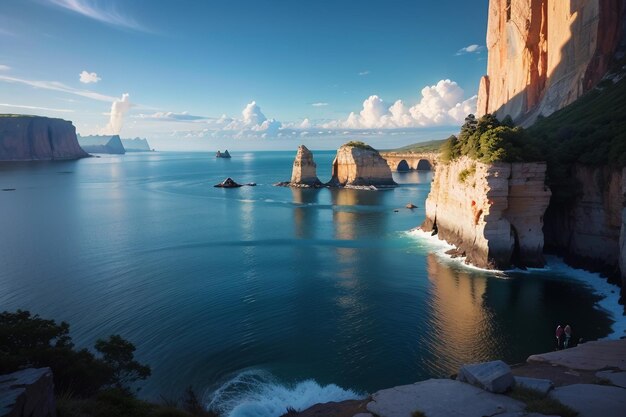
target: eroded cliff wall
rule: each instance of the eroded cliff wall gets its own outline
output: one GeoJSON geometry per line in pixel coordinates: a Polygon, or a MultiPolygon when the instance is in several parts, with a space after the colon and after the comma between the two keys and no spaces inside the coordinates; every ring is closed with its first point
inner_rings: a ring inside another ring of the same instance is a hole
{"type": "Polygon", "coordinates": [[[606,73],[623,38],[626,15],[626,3],[622,0],[579,0],[573,1],[523,0],[490,0],[486,43],[488,50],[487,74],[480,82],[477,114],[494,113],[500,118],[510,115],[517,122],[525,126],[532,124],[539,114],[546,116],[571,103],[598,83],[606,73]]]}
{"type": "Polygon", "coordinates": [[[89,156],[86,152],[81,149],[77,140],[75,128],[71,122],[66,120],[35,116],[10,116],[0,116],[0,161],[58,160],[63,159],[75,159],[89,156]]]}
{"type": "Polygon", "coordinates": [[[544,230],[547,249],[562,254],[568,262],[576,266],[602,271],[611,276],[621,276],[624,283],[626,283],[626,175],[626,169],[613,169],[605,167],[591,167],[578,165],[572,170],[576,185],[576,197],[571,201],[564,202],[552,201],[546,213],[544,230]]]}
{"type": "Polygon", "coordinates": [[[519,266],[543,266],[543,216],[552,194],[544,184],[546,167],[545,163],[508,163],[484,164],[466,157],[447,164],[439,164],[434,175],[430,193],[426,201],[426,219],[422,226],[422,230],[435,232],[442,239],[456,246],[458,254],[466,257],[466,262],[485,268],[507,269],[512,264],[519,266]]]}

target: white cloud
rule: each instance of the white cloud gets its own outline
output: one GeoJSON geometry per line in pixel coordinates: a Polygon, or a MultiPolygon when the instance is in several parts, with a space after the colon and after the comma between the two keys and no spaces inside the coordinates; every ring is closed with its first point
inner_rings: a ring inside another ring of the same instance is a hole
{"type": "Polygon", "coordinates": [[[8,71],[12,68],[9,66],[0,64],[0,71],[8,71]]]}
{"type": "Polygon", "coordinates": [[[330,104],[326,102],[316,102],[311,104],[314,107],[322,107],[327,106],[330,104]]]}
{"type": "Polygon", "coordinates": [[[152,114],[140,114],[135,117],[142,119],[164,121],[184,121],[184,122],[208,119],[207,117],[201,116],[192,115],[185,111],[181,113],[169,112],[156,112],[152,114]]]}
{"type": "Polygon", "coordinates": [[[116,101],[115,97],[105,95],[87,90],[82,90],[71,87],[59,82],[53,81],[48,81],[30,80],[0,75],[0,81],[24,84],[36,88],[44,89],[63,92],[100,101],[111,102],[116,101]]]}
{"type": "Polygon", "coordinates": [[[111,25],[139,31],[149,31],[131,17],[125,16],[118,11],[113,2],[104,2],[108,7],[102,7],[102,2],[91,0],[48,0],[47,4],[51,4],[58,7],[74,12],[86,17],[111,25]]]}
{"type": "Polygon", "coordinates": [[[462,124],[466,115],[475,111],[476,101],[476,96],[463,100],[464,93],[457,83],[450,80],[442,80],[434,85],[422,88],[420,101],[409,108],[403,101],[397,100],[391,105],[386,104],[381,98],[376,95],[371,96],[363,102],[362,109],[359,113],[352,112],[345,120],[327,122],[321,127],[330,128],[367,129],[386,129],[411,128],[462,124]]]}
{"type": "Polygon", "coordinates": [[[305,118],[299,125],[298,127],[301,129],[307,129],[311,128],[312,125],[309,119],[307,118],[305,118]]]}
{"type": "Polygon", "coordinates": [[[123,124],[124,116],[130,109],[132,105],[129,100],[129,93],[124,93],[121,98],[114,100],[111,106],[110,116],[110,120],[108,124],[104,129],[102,133],[105,134],[110,134],[112,135],[121,133],[120,132],[123,124]]]}
{"type": "Polygon", "coordinates": [[[242,112],[244,124],[248,126],[258,125],[266,121],[265,115],[261,112],[261,108],[256,104],[256,101],[253,101],[247,105],[242,112]]]}
{"type": "Polygon", "coordinates": [[[477,54],[481,53],[485,48],[486,50],[485,46],[481,46],[476,44],[472,44],[458,50],[456,54],[457,56],[460,55],[469,54],[473,53],[477,54]]]}
{"type": "Polygon", "coordinates": [[[0,106],[5,107],[24,109],[33,110],[38,110],[56,112],[69,113],[73,113],[74,111],[73,110],[65,109],[59,109],[43,107],[25,105],[21,105],[4,103],[0,103],[0,106]]]}
{"type": "Polygon", "coordinates": [[[96,83],[102,79],[94,72],[88,72],[84,70],[79,74],[79,79],[81,83],[89,84],[92,83],[96,83]]]}
{"type": "Polygon", "coordinates": [[[365,76],[370,74],[371,72],[368,70],[364,70],[366,71],[362,71],[357,74],[360,76],[365,76]]]}

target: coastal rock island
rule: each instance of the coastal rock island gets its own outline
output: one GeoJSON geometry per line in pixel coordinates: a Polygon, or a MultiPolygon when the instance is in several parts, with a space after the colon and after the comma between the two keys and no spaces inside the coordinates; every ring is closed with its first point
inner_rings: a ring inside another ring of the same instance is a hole
{"type": "Polygon", "coordinates": [[[227,149],[222,154],[222,152],[218,150],[216,153],[216,158],[223,158],[227,159],[231,158],[231,156],[227,149]]]}
{"type": "Polygon", "coordinates": [[[61,160],[76,159],[90,156],[80,147],[77,139],[76,130],[72,122],[61,119],[22,115],[0,115],[0,161],[61,160]]]}
{"type": "Polygon", "coordinates": [[[78,135],[78,140],[81,146],[85,151],[90,153],[111,154],[125,154],[126,152],[124,145],[123,145],[119,135],[100,135],[82,136],[78,135]]]}
{"type": "Polygon", "coordinates": [[[331,186],[342,186],[347,188],[375,186],[376,187],[392,187],[397,185],[393,179],[391,171],[386,161],[377,150],[362,142],[351,141],[345,144],[338,149],[336,156],[332,164],[332,177],[328,185],[331,186]]]}
{"type": "Polygon", "coordinates": [[[545,263],[543,256],[543,216],[549,203],[551,193],[545,183],[546,163],[482,163],[467,157],[462,157],[448,164],[440,164],[433,179],[430,193],[426,201],[426,218],[421,228],[456,246],[456,254],[467,257],[465,261],[481,268],[502,269],[514,264],[521,267],[542,267],[545,263]]]}
{"type": "Polygon", "coordinates": [[[148,142],[146,138],[141,138],[137,137],[133,139],[121,139],[122,144],[127,152],[148,152],[152,151],[148,142]]]}
{"type": "Polygon", "coordinates": [[[289,185],[297,187],[318,187],[322,186],[322,182],[318,179],[316,171],[316,164],[313,159],[313,153],[304,145],[300,145],[294,160],[291,179],[289,185]]]}

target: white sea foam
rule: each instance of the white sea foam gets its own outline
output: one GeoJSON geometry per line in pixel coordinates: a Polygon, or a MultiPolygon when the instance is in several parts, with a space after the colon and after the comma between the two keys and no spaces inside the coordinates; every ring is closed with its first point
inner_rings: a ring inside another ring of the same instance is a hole
{"type": "Polygon", "coordinates": [[[600,274],[574,268],[568,265],[560,258],[556,256],[546,256],[546,268],[529,268],[525,270],[516,269],[504,271],[485,270],[465,263],[465,258],[460,257],[454,258],[444,252],[454,248],[454,246],[428,233],[418,229],[414,229],[405,233],[419,242],[420,246],[439,256],[446,262],[453,262],[466,268],[480,271],[491,274],[499,278],[506,278],[509,273],[529,273],[550,274],[551,278],[556,275],[562,278],[574,280],[584,284],[595,294],[602,298],[596,304],[596,308],[606,311],[614,322],[611,327],[612,333],[608,335],[606,339],[618,339],[626,336],[626,319],[623,306],[619,304],[620,290],[616,285],[611,284],[604,278],[600,274]]]}
{"type": "Polygon", "coordinates": [[[231,378],[214,391],[208,393],[205,397],[205,402],[208,408],[228,417],[277,417],[285,414],[288,407],[299,411],[303,410],[315,404],[333,401],[340,401],[364,398],[364,395],[353,391],[344,389],[334,384],[322,386],[313,380],[306,380],[290,385],[282,384],[268,372],[261,370],[248,370],[240,373],[231,378]]]}

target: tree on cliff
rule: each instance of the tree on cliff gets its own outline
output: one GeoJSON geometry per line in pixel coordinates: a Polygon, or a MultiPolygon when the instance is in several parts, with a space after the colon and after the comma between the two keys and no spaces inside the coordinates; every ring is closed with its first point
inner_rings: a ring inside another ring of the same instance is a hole
{"type": "Polygon", "coordinates": [[[106,340],[98,340],[95,346],[101,357],[95,355],[87,349],[76,350],[69,334],[69,324],[65,322],[58,324],[53,320],[44,319],[27,311],[19,310],[15,313],[7,312],[0,313],[0,375],[31,367],[50,367],[53,372],[56,392],[70,392],[77,396],[91,396],[102,388],[115,387],[130,392],[130,384],[147,378],[150,374],[150,368],[134,360],[135,347],[129,342],[118,336],[112,336],[106,340]]]}

